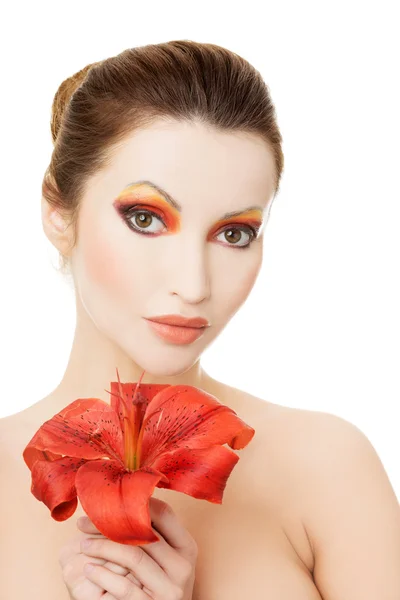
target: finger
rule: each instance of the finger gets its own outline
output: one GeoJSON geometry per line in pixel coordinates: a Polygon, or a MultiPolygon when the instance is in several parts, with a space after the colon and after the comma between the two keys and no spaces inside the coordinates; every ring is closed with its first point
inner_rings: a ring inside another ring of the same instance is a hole
{"type": "MultiPolygon", "coordinates": [[[[157,498],[150,497],[149,502],[149,508],[152,524],[157,533],[159,532],[170,546],[182,554],[188,559],[192,559],[196,552],[196,544],[194,539],[185,527],[180,519],[169,504],[157,498]]],[[[77,519],[77,526],[79,530],[92,534],[103,535],[95,526],[87,515],[77,519]]],[[[149,545],[158,544],[156,542],[149,545]]]]}
{"type": "Polygon", "coordinates": [[[78,529],[86,533],[103,535],[96,527],[90,519],[89,517],[85,516],[78,518],[76,524],[78,529]]]}
{"type": "MultiPolygon", "coordinates": [[[[74,557],[74,559],[63,566],[62,571],[63,580],[72,598],[79,600],[86,598],[90,598],[93,600],[99,600],[103,598],[104,588],[89,580],[83,572],[85,562],[89,562],[89,558],[79,554],[74,557]]],[[[90,559],[97,562],[100,559],[90,559]]]]}
{"type": "Polygon", "coordinates": [[[84,554],[80,556],[85,556],[85,560],[77,561],[68,564],[63,570],[64,581],[71,592],[74,598],[90,598],[93,600],[104,599],[105,589],[89,579],[84,570],[85,565],[90,562],[103,567],[120,576],[125,577],[140,588],[142,588],[141,582],[127,569],[103,559],[86,557],[84,554]]]}
{"type": "Polygon", "coordinates": [[[160,539],[156,542],[145,544],[139,547],[151,557],[165,572],[170,579],[178,584],[182,579],[182,573],[186,571],[188,562],[194,565],[196,561],[196,558],[190,559],[186,558],[183,553],[179,554],[177,550],[171,547],[160,533],[159,531],[152,527],[153,530],[160,539]]]}
{"type": "MultiPolygon", "coordinates": [[[[98,563],[107,568],[111,571],[117,574],[124,576],[128,576],[131,581],[136,584],[140,586],[140,581],[126,568],[122,566],[106,560],[102,559],[97,559],[98,563]]],[[[94,536],[98,531],[99,533],[98,537],[106,538],[99,531],[88,517],[84,516],[77,519],[77,525],[80,530],[86,533],[90,533],[94,536]]],[[[86,537],[81,538],[86,540],[86,537]]],[[[79,551],[80,553],[80,546],[79,551]]]]}
{"type": "MultiPolygon", "coordinates": [[[[174,581],[180,581],[182,572],[185,568],[181,557],[193,564],[196,560],[197,556],[197,547],[195,541],[185,528],[176,514],[170,506],[165,502],[155,498],[151,497],[149,503],[150,515],[152,519],[153,530],[160,539],[156,542],[151,543],[140,546],[167,574],[174,581]],[[170,539],[174,538],[175,547],[171,546],[161,533],[166,533],[170,539]]],[[[104,539],[108,539],[100,533],[87,515],[77,520],[77,525],[83,524],[79,529],[86,532],[104,539]]]]}
{"type": "Polygon", "coordinates": [[[126,578],[111,572],[100,565],[93,565],[92,570],[88,571],[88,565],[84,569],[85,575],[92,582],[105,590],[118,600],[128,599],[131,600],[147,600],[151,597],[144,592],[142,588],[136,585],[126,578]]]}
{"type": "Polygon", "coordinates": [[[126,568],[122,566],[106,560],[102,559],[99,563],[100,564],[111,571],[115,573],[120,575],[125,576],[129,574],[129,569],[126,568]]]}
{"type": "Polygon", "coordinates": [[[149,504],[152,523],[157,531],[162,535],[166,542],[180,554],[191,561],[197,557],[197,546],[195,540],[184,526],[181,520],[169,504],[151,496],[149,504]]]}
{"type": "Polygon", "coordinates": [[[64,581],[71,592],[76,598],[91,598],[92,600],[103,599],[104,593],[104,589],[87,579],[83,571],[85,564],[90,561],[100,565],[120,575],[128,577],[132,582],[141,587],[141,583],[128,569],[101,558],[90,558],[81,553],[80,544],[85,537],[83,534],[79,534],[60,549],[59,556],[59,563],[61,567],[64,581]]]}
{"type": "MultiPolygon", "coordinates": [[[[99,558],[100,559],[96,559],[96,562],[101,565],[115,573],[121,575],[125,576],[129,573],[129,569],[126,568],[118,564],[99,558]]],[[[79,546],[76,546],[76,552],[81,553],[81,542],[86,539],[93,539],[88,536],[82,536],[79,540],[79,546]]],[[[105,536],[97,536],[93,538],[98,540],[98,537],[101,537],[106,540],[105,536]]]]}
{"type": "Polygon", "coordinates": [[[88,537],[83,534],[79,533],[71,539],[65,544],[60,548],[58,557],[60,566],[63,568],[70,563],[74,561],[76,557],[81,555],[81,542],[88,537]]]}
{"type": "MultiPolygon", "coordinates": [[[[163,537],[154,528],[153,530],[160,538],[162,545],[158,543],[147,544],[140,547],[160,565],[165,569],[170,577],[174,580],[178,578],[180,570],[180,562],[175,550],[168,546],[163,537]],[[177,556],[178,561],[174,562],[177,556]]],[[[127,568],[104,559],[96,559],[96,562],[116,573],[120,575],[127,576],[130,572],[127,568]]],[[[131,573],[131,578],[134,583],[140,584],[140,581],[131,573]]],[[[92,536],[81,536],[80,541],[86,539],[92,539],[92,536]]],[[[93,535],[93,539],[100,539],[98,538],[109,539],[104,536],[97,536],[93,535]]],[[[81,552],[80,543],[76,552],[81,552]]]]}
{"type": "Polygon", "coordinates": [[[143,589],[143,586],[139,579],[131,572],[128,572],[128,573],[125,577],[131,581],[140,588],[143,589]]]}
{"type": "MultiPolygon", "coordinates": [[[[89,536],[82,535],[79,535],[61,550],[59,557],[59,561],[62,567],[68,562],[74,554],[81,554],[81,542],[89,536]]],[[[117,564],[101,559],[96,559],[97,562],[105,567],[118,574],[125,576],[129,574],[129,570],[117,564]]],[[[95,527],[88,517],[81,517],[87,530],[91,533],[95,527]]],[[[101,534],[95,537],[106,537],[101,534]]],[[[85,531],[85,527],[82,527],[81,531],[85,531]]],[[[78,524],[79,519],[77,521],[78,524]]]]}
{"type": "MultiPolygon", "coordinates": [[[[143,586],[138,578],[135,577],[129,570],[125,569],[123,569],[127,574],[117,572],[117,574],[123,575],[123,576],[134,584],[141,589],[143,589],[143,586]]],[[[104,592],[105,596],[103,597],[102,595],[101,600],[107,600],[107,598],[114,600],[115,600],[114,596],[106,592],[104,592]]],[[[107,562],[106,564],[102,564],[100,565],[106,567],[107,564],[114,564],[112,563],[107,562]]],[[[97,560],[91,557],[90,562],[95,561],[97,560]]],[[[112,569],[109,569],[113,572],[116,572],[112,569]]],[[[97,563],[95,564],[101,564],[99,563],[95,562],[97,563]]],[[[122,566],[121,569],[122,571],[122,566]]]]}
{"type": "Polygon", "coordinates": [[[145,588],[149,589],[157,597],[163,598],[167,596],[167,591],[171,588],[172,582],[163,569],[139,546],[134,546],[117,543],[108,539],[95,539],[93,538],[88,548],[83,547],[82,552],[91,557],[102,558],[125,567],[129,569],[139,580],[145,588]]]}

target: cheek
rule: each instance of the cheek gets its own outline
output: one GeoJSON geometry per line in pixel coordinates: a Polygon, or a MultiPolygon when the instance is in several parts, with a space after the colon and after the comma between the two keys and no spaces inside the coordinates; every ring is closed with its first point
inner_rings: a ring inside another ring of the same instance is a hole
{"type": "Polygon", "coordinates": [[[101,241],[92,234],[91,239],[86,238],[85,248],[82,257],[85,267],[86,274],[91,281],[101,287],[106,287],[111,289],[120,287],[126,280],[128,275],[126,262],[123,259],[123,254],[117,242],[111,240],[105,241],[101,241]]]}
{"type": "Polygon", "coordinates": [[[82,253],[82,259],[87,277],[92,283],[101,288],[106,288],[110,290],[119,290],[123,287],[128,277],[128,267],[121,247],[117,240],[110,238],[107,240],[100,240],[96,234],[91,233],[85,240],[85,246],[82,253]]]}
{"type": "Polygon", "coordinates": [[[243,304],[249,295],[257,279],[262,263],[262,250],[256,255],[249,256],[249,260],[235,269],[226,269],[218,280],[218,290],[219,306],[223,313],[220,319],[225,320],[231,318],[243,304]]]}
{"type": "Polygon", "coordinates": [[[113,227],[109,222],[102,227],[100,223],[90,227],[82,228],[79,247],[79,266],[80,282],[84,287],[86,295],[90,295],[93,301],[97,302],[110,300],[116,306],[129,305],[132,309],[132,300],[139,299],[143,284],[142,280],[146,271],[142,261],[135,259],[139,254],[132,243],[132,239],[127,240],[118,227],[113,227]]]}

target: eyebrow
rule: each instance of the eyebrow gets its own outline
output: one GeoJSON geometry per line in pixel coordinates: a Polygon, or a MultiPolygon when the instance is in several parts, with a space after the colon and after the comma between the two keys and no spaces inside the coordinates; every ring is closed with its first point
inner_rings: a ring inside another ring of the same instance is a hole
{"type": "MultiPolygon", "coordinates": [[[[140,180],[129,184],[125,187],[130,187],[134,185],[145,185],[150,187],[154,189],[173,207],[179,212],[182,212],[182,206],[169,194],[163,189],[159,186],[152,182],[148,180],[140,180]]],[[[262,213],[263,212],[263,208],[259,206],[250,206],[242,210],[228,212],[221,216],[220,220],[228,219],[233,217],[238,216],[249,211],[258,210],[262,213]]]]}

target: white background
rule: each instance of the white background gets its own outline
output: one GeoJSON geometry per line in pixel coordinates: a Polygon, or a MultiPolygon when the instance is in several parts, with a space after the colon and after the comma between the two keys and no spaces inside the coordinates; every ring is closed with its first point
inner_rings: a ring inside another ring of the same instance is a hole
{"type": "Polygon", "coordinates": [[[58,255],[43,233],[40,212],[41,182],[51,154],[50,113],[53,96],[63,80],[87,64],[114,55],[128,47],[181,39],[216,43],[239,53],[259,69],[270,89],[284,140],[285,168],[281,191],[275,200],[265,235],[263,268],[247,302],[203,356],[202,365],[211,376],[278,404],[333,413],[355,423],[372,441],[400,498],[399,373],[400,306],[399,277],[400,236],[399,151],[399,37],[394,2],[245,2],[243,6],[228,2],[87,2],[29,3],[8,5],[0,38],[2,63],[1,124],[2,164],[1,207],[1,335],[2,365],[0,417],[16,413],[38,401],[56,387],[64,373],[74,332],[75,310],[72,291],[55,270],[58,255]]]}

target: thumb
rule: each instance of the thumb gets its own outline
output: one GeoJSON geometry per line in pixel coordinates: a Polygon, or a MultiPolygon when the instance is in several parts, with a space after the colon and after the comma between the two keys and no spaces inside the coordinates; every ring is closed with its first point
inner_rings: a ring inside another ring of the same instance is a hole
{"type": "Polygon", "coordinates": [[[98,534],[103,535],[96,527],[93,523],[88,516],[84,516],[77,519],[77,525],[78,529],[86,533],[91,534],[98,534]]]}

